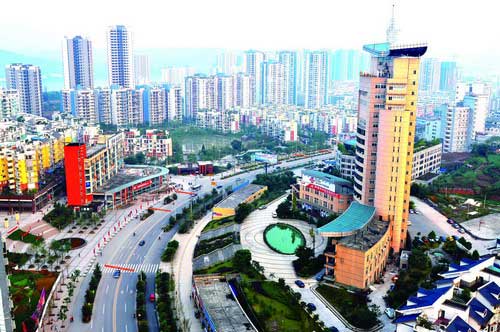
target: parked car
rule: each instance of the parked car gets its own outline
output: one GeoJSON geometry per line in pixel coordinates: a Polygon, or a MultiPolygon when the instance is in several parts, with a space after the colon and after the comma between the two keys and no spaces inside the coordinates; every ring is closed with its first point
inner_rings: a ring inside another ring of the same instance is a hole
{"type": "Polygon", "coordinates": [[[396,275],[391,278],[392,282],[396,282],[399,278],[399,277],[400,276],[396,275]]]}
{"type": "Polygon", "coordinates": [[[466,231],[462,228],[459,228],[458,231],[459,233],[464,234],[465,232],[466,231]]]}
{"type": "Polygon", "coordinates": [[[394,289],[395,288],[395,284],[391,284],[389,288],[389,292],[392,292],[394,289]]]}
{"type": "Polygon", "coordinates": [[[323,270],[315,276],[315,278],[318,282],[323,280],[323,278],[325,274],[325,269],[321,269],[323,270]]]}
{"type": "Polygon", "coordinates": [[[307,307],[310,311],[314,311],[316,310],[316,306],[312,303],[308,303],[307,306],[307,307]]]}
{"type": "Polygon", "coordinates": [[[217,185],[216,189],[217,187],[217,189],[221,189],[224,187],[221,185],[217,185]]]}
{"type": "Polygon", "coordinates": [[[118,269],[114,271],[113,274],[113,278],[117,279],[120,278],[121,274],[121,271],[118,269]]]}
{"type": "Polygon", "coordinates": [[[453,226],[452,227],[456,229],[459,229],[461,227],[457,224],[455,223],[451,225],[453,226]]]}
{"type": "Polygon", "coordinates": [[[277,218],[277,213],[275,212],[272,213],[272,218],[277,218]]]}
{"type": "Polygon", "coordinates": [[[146,241],[142,240],[139,242],[139,246],[144,246],[145,242],[146,241]]]}
{"type": "Polygon", "coordinates": [[[259,207],[259,210],[263,210],[267,208],[267,206],[265,205],[263,205],[259,207]]]}
{"type": "Polygon", "coordinates": [[[296,280],[295,283],[299,288],[304,288],[305,286],[304,282],[303,282],[300,280],[296,280]]]}
{"type": "Polygon", "coordinates": [[[446,238],[444,236],[440,236],[439,238],[440,242],[445,242],[446,240],[446,238]]]}
{"type": "Polygon", "coordinates": [[[149,297],[150,302],[154,302],[155,300],[155,294],[153,293],[151,293],[149,297]]]}
{"type": "Polygon", "coordinates": [[[332,326],[327,329],[331,332],[339,332],[339,330],[334,326],[332,326]]]}
{"type": "Polygon", "coordinates": [[[391,308],[386,308],[384,311],[384,313],[389,317],[387,318],[393,319],[395,316],[395,310],[391,308]]]}
{"type": "Polygon", "coordinates": [[[451,219],[447,219],[447,223],[452,224],[454,224],[454,221],[451,219]]]}
{"type": "Polygon", "coordinates": [[[460,238],[458,236],[454,235],[452,236],[455,241],[456,241],[460,238]]]}
{"type": "Polygon", "coordinates": [[[412,224],[412,222],[408,220],[407,222],[407,226],[411,226],[412,224]]]}

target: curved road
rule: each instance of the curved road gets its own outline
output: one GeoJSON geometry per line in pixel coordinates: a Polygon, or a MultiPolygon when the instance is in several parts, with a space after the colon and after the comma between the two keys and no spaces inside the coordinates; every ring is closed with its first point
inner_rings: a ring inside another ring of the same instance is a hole
{"type": "MultiPolygon", "coordinates": [[[[81,308],[91,273],[87,276],[79,290],[75,304],[72,308],[72,314],[75,319],[69,326],[68,330],[78,332],[88,331],[107,332],[137,332],[137,323],[133,315],[135,311],[137,274],[143,269],[147,275],[147,286],[146,295],[154,293],[154,286],[155,274],[159,264],[161,255],[168,241],[170,241],[177,231],[177,226],[167,233],[163,233],[162,229],[168,222],[171,215],[182,211],[183,206],[189,206],[190,196],[183,194],[179,194],[175,205],[164,206],[161,199],[155,206],[174,210],[170,212],[155,211],[155,213],[144,221],[135,218],[110,241],[97,261],[103,268],[103,276],[98,287],[91,322],[87,324],[81,323],[81,308]],[[112,277],[112,269],[104,269],[104,264],[124,265],[134,267],[135,273],[123,272],[118,280],[112,277]],[[141,240],[145,241],[144,246],[138,246],[141,240]]],[[[189,179],[203,186],[199,192],[200,197],[212,190],[210,176],[201,178],[172,176],[172,182],[185,182],[189,179]]],[[[216,178],[217,184],[226,187],[234,184],[239,180],[253,180],[257,174],[263,173],[264,169],[260,169],[222,180],[216,178]]],[[[150,331],[158,331],[158,324],[155,313],[155,304],[146,300],[147,317],[150,331]]],[[[322,155],[316,157],[288,162],[283,162],[280,166],[284,168],[299,166],[313,160],[321,160],[328,159],[332,155],[322,155]]],[[[182,308],[187,311],[192,308],[182,308]]]]}

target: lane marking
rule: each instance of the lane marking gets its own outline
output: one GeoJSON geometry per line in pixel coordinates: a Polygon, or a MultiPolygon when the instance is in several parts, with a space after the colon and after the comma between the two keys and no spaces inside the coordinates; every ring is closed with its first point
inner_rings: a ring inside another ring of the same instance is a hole
{"type": "Polygon", "coordinates": [[[108,294],[109,289],[109,285],[107,285],[106,288],[105,293],[108,294]]]}
{"type": "Polygon", "coordinates": [[[125,301],[124,306],[124,312],[127,312],[127,304],[125,301]]]}
{"type": "Polygon", "coordinates": [[[123,271],[134,272],[134,270],[129,268],[116,265],[104,264],[104,267],[107,268],[122,270],[123,271]]]}
{"type": "Polygon", "coordinates": [[[105,304],[103,304],[102,314],[104,315],[105,311],[105,304]]]}

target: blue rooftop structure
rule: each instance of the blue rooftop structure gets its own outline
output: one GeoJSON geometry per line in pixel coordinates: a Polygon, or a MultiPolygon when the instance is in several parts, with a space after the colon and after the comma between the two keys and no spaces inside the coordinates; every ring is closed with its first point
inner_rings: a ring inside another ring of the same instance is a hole
{"type": "Polygon", "coordinates": [[[489,321],[493,315],[493,313],[483,304],[478,300],[474,298],[470,301],[469,305],[470,309],[469,314],[469,316],[481,326],[483,327],[486,326],[489,321]]]}
{"type": "Polygon", "coordinates": [[[450,323],[447,327],[446,330],[448,332],[477,332],[477,331],[461,318],[457,315],[450,323]]]}
{"type": "Polygon", "coordinates": [[[367,44],[363,46],[363,50],[368,52],[373,55],[379,57],[402,57],[406,56],[413,57],[419,57],[425,54],[427,50],[427,44],[423,43],[403,45],[392,45],[387,42],[382,43],[367,44]]]}
{"type": "Polygon", "coordinates": [[[439,275],[445,278],[448,278],[454,275],[457,276],[463,273],[470,271],[470,270],[478,265],[491,259],[492,261],[492,266],[494,261],[494,257],[492,256],[487,256],[489,257],[485,257],[478,260],[474,260],[465,258],[462,259],[459,264],[457,264],[453,263],[449,265],[449,267],[448,271],[442,272],[439,275]]]}
{"type": "Polygon", "coordinates": [[[396,318],[393,322],[394,324],[410,322],[414,322],[419,317],[421,313],[415,313],[417,314],[412,314],[400,316],[396,318]]]}
{"type": "Polygon", "coordinates": [[[419,288],[416,296],[412,296],[408,299],[407,304],[400,307],[397,311],[412,310],[432,306],[437,300],[451,289],[451,286],[445,287],[428,290],[423,288],[419,288]]]}
{"type": "Polygon", "coordinates": [[[500,286],[494,282],[493,281],[479,288],[478,291],[491,305],[491,306],[495,307],[500,305],[500,286]]]}
{"type": "Polygon", "coordinates": [[[357,231],[367,226],[367,225],[373,218],[375,214],[375,208],[372,206],[364,205],[357,202],[352,202],[348,209],[341,215],[334,220],[318,229],[318,233],[323,236],[332,237],[340,237],[352,235],[357,231]]]}

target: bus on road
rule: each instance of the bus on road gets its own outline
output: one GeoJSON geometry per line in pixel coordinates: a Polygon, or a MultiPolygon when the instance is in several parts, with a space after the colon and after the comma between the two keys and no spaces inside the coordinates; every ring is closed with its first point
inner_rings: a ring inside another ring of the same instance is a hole
{"type": "Polygon", "coordinates": [[[191,186],[191,190],[196,191],[197,191],[201,189],[201,185],[200,184],[196,184],[191,186]]]}

